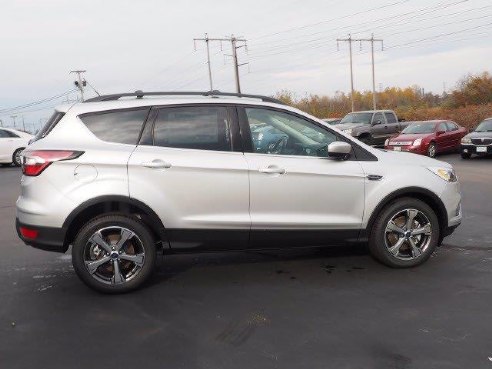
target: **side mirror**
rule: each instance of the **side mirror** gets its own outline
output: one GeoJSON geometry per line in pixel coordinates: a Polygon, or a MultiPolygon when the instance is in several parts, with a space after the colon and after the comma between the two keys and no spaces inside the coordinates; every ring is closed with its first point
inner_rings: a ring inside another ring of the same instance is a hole
{"type": "Polygon", "coordinates": [[[328,156],[337,160],[346,160],[352,151],[352,146],[348,143],[341,141],[337,141],[330,143],[328,146],[328,156]]]}
{"type": "Polygon", "coordinates": [[[436,134],[436,136],[439,136],[445,133],[445,131],[437,131],[436,134]]]}

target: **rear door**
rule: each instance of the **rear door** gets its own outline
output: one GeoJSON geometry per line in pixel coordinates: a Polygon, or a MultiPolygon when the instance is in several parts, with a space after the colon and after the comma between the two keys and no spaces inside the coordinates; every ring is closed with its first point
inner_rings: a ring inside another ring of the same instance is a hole
{"type": "Polygon", "coordinates": [[[393,135],[400,132],[401,130],[400,124],[397,119],[396,115],[392,112],[385,112],[384,114],[388,128],[389,132],[393,135]]]}
{"type": "Polygon", "coordinates": [[[130,196],[151,206],[163,222],[172,249],[240,249],[246,247],[250,228],[248,167],[238,138],[239,134],[235,109],[225,105],[205,104],[154,108],[144,130],[140,143],[131,156],[128,167],[130,196]]]}
{"type": "Polygon", "coordinates": [[[450,138],[449,149],[451,150],[455,149],[459,149],[462,136],[462,134],[459,129],[458,125],[454,122],[448,121],[446,124],[448,128],[450,138]]]}
{"type": "Polygon", "coordinates": [[[10,136],[6,130],[4,130],[0,129],[0,162],[11,162],[12,160],[12,143],[13,139],[10,136]]]}

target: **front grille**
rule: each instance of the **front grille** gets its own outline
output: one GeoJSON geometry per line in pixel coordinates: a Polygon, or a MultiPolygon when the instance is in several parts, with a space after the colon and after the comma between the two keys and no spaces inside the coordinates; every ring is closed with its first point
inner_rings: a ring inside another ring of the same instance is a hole
{"type": "Polygon", "coordinates": [[[471,141],[474,145],[491,145],[492,143],[492,138],[472,138],[471,141]]]}

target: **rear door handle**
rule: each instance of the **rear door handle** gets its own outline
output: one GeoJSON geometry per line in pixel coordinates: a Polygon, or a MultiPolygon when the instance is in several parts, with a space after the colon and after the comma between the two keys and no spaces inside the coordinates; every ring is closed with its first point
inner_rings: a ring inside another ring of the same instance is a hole
{"type": "Polygon", "coordinates": [[[172,167],[173,166],[169,163],[159,159],[155,159],[155,160],[148,162],[143,162],[141,165],[148,168],[157,169],[167,169],[172,167]]]}
{"type": "Polygon", "coordinates": [[[284,174],[286,173],[286,169],[271,165],[265,168],[261,168],[260,167],[259,172],[267,174],[284,174]]]}

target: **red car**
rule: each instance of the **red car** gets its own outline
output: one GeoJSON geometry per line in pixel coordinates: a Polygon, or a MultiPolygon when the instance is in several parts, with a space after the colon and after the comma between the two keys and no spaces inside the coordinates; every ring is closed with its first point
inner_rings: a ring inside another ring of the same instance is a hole
{"type": "Polygon", "coordinates": [[[460,147],[461,138],[467,134],[467,130],[454,122],[441,120],[412,122],[398,135],[387,139],[385,143],[385,149],[395,151],[403,151],[426,155],[434,158],[436,154],[451,151],[458,151],[460,147]]]}

